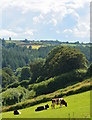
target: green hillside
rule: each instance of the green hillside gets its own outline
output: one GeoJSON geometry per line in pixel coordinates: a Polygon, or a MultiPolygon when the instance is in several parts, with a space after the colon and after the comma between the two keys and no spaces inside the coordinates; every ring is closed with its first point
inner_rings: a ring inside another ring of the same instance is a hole
{"type": "Polygon", "coordinates": [[[15,116],[13,115],[13,111],[9,112],[6,112],[2,114],[3,118],[90,118],[90,91],[86,92],[78,94],[73,95],[66,97],[63,98],[67,101],[68,105],[67,109],[64,105],[62,108],[59,108],[59,106],[55,106],[57,107],[54,109],[51,108],[51,101],[49,102],[44,103],[40,104],[24,109],[20,110],[21,114],[22,115],[15,116]],[[35,111],[36,107],[40,105],[44,105],[48,103],[50,107],[48,110],[46,110],[39,112],[36,113],[35,111]]]}
{"type": "MultiPolygon", "coordinates": [[[[51,45],[52,46],[43,47],[36,49],[21,47],[19,45],[13,44],[9,44],[4,41],[5,42],[3,46],[3,61],[5,57],[4,65],[2,71],[2,89],[0,89],[0,95],[2,98],[2,112],[11,111],[15,109],[25,109],[20,111],[25,111],[23,115],[22,113],[19,117],[30,116],[29,114],[31,110],[32,116],[32,117],[36,116],[34,112],[35,107],[39,104],[45,104],[45,102],[49,103],[51,107],[51,101],[52,98],[60,97],[64,97],[68,102],[69,104],[68,108],[63,107],[62,109],[60,109],[57,106],[56,113],[53,109],[54,116],[52,114],[52,110],[51,108],[47,111],[43,111],[44,114],[38,113],[37,114],[37,117],[45,117],[45,116],[47,112],[48,117],[69,117],[69,116],[74,117],[89,117],[89,101],[88,94],[90,92],[86,92],[92,89],[92,85],[90,85],[92,78],[92,65],[90,61],[84,53],[80,50],[79,51],[79,46],[74,47],[70,46],[60,45],[56,47],[51,45]],[[82,115],[80,111],[79,115],[76,111],[79,111],[79,108],[86,108],[87,105],[88,107],[87,109],[82,109],[82,115]],[[8,64],[11,63],[14,67],[16,62],[17,66],[12,69],[12,66],[8,64]],[[85,97],[81,96],[83,93],[80,92],[85,92],[85,93],[85,97]],[[23,63],[20,67],[20,65],[24,60],[25,66],[23,63]],[[68,97],[70,95],[74,95],[72,94],[76,94],[76,95],[68,97]],[[62,116],[60,113],[64,109],[64,112],[62,112],[62,116]],[[19,58],[17,59],[15,61],[15,58],[19,58]],[[11,56],[14,55],[16,56],[11,56]],[[8,58],[10,59],[5,59],[8,58]],[[85,100],[84,102],[82,101],[85,100]]],[[[10,114],[10,118],[14,115],[9,112],[11,114],[5,113],[2,114],[6,116],[10,114]]],[[[87,47],[89,46],[84,46],[87,47]]]]}
{"type": "MultiPolygon", "coordinates": [[[[33,98],[26,100],[23,101],[10,106],[3,106],[2,109],[3,112],[7,111],[11,111],[15,109],[21,109],[36,105],[36,104],[45,102],[50,101],[51,101],[52,98],[61,97],[67,96],[79,93],[86,91],[92,90],[92,85],[90,81],[92,80],[92,78],[88,78],[90,79],[87,79],[82,82],[80,82],[76,84],[69,86],[63,89],[60,89],[52,93],[41,95],[34,98],[33,98]]],[[[10,97],[12,101],[13,101],[10,95],[8,95],[13,93],[11,93],[7,92],[9,93],[6,94],[10,97]]],[[[11,90],[13,91],[12,92],[16,90],[14,89],[16,88],[12,89],[9,91],[11,92],[11,90]]],[[[7,97],[5,93],[5,96],[2,96],[6,98],[7,97]]],[[[19,92],[17,91],[21,96],[20,91],[19,92]]]]}

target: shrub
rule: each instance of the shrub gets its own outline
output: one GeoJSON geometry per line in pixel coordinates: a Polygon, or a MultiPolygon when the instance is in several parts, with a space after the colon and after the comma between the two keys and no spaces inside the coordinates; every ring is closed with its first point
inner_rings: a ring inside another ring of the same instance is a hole
{"type": "Polygon", "coordinates": [[[91,63],[87,71],[87,76],[91,77],[92,75],[92,63],[91,63]]]}
{"type": "Polygon", "coordinates": [[[25,100],[28,94],[28,90],[24,88],[19,86],[20,87],[15,88],[11,88],[6,90],[6,91],[1,93],[0,95],[2,98],[3,103],[2,101],[2,103],[4,106],[9,105],[13,105],[14,104],[22,101],[25,100]]]}
{"type": "Polygon", "coordinates": [[[27,88],[28,84],[29,84],[29,80],[24,80],[20,82],[20,86],[27,88]]]}
{"type": "Polygon", "coordinates": [[[15,82],[7,86],[7,88],[15,88],[19,86],[19,82],[15,82]]]}
{"type": "Polygon", "coordinates": [[[36,96],[44,94],[47,94],[53,92],[57,90],[65,87],[71,84],[73,84],[77,82],[79,82],[83,80],[86,73],[86,70],[82,71],[84,70],[74,70],[74,71],[60,75],[61,76],[57,76],[53,78],[51,78],[45,81],[42,81],[42,82],[31,85],[29,85],[29,90],[34,90],[36,92],[36,96]]]}

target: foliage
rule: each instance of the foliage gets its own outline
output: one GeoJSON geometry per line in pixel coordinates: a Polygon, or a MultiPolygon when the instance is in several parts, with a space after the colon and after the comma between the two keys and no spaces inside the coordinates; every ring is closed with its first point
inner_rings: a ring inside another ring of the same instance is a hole
{"type": "Polygon", "coordinates": [[[4,88],[8,85],[12,83],[17,81],[17,79],[13,74],[12,76],[8,75],[11,73],[8,74],[8,71],[6,74],[5,70],[2,70],[2,87],[4,88]]]}
{"type": "Polygon", "coordinates": [[[32,90],[29,92],[28,99],[34,98],[36,96],[36,92],[33,90],[32,90]]]}
{"type": "Polygon", "coordinates": [[[74,48],[64,47],[60,47],[62,46],[58,47],[57,47],[50,52],[47,58],[44,66],[44,70],[43,75],[44,75],[48,78],[59,75],[63,73],[71,71],[75,69],[81,69],[79,68],[83,69],[87,67],[87,58],[86,60],[85,55],[78,50],[74,48]]]}
{"type": "Polygon", "coordinates": [[[29,82],[31,81],[27,80],[21,80],[23,81],[19,82],[19,85],[23,87],[28,88],[29,82]]]}
{"type": "Polygon", "coordinates": [[[89,62],[92,62],[92,54],[91,56],[90,52],[92,49],[92,45],[88,45],[90,46],[86,45],[85,46],[83,45],[77,45],[73,48],[79,49],[83,54],[85,54],[86,57],[89,62]]]}
{"type": "Polygon", "coordinates": [[[6,105],[12,105],[16,103],[20,102],[24,99],[25,99],[28,93],[28,90],[19,86],[20,87],[7,89],[4,93],[3,91],[1,95],[0,93],[0,97],[2,94],[2,102],[3,100],[2,104],[5,106],[6,105]]]}
{"type": "Polygon", "coordinates": [[[23,102],[19,103],[16,104],[6,108],[5,110],[3,107],[3,111],[10,111],[16,109],[21,109],[35,105],[41,103],[49,101],[53,98],[58,97],[62,97],[67,96],[78,93],[90,90],[92,89],[92,84],[90,85],[89,81],[91,80],[89,79],[87,80],[86,80],[82,82],[78,83],[73,86],[70,86],[64,89],[61,89],[52,93],[46,95],[42,95],[32,99],[27,100],[23,102]],[[87,89],[84,89],[85,88],[87,89]]]}
{"type": "Polygon", "coordinates": [[[19,79],[21,75],[21,72],[22,68],[17,68],[15,72],[15,77],[16,75],[19,79]]]}
{"type": "MultiPolygon", "coordinates": [[[[7,85],[6,89],[11,88],[15,88],[19,86],[21,84],[17,81],[12,83],[8,85],[7,85]]],[[[3,90],[3,89],[2,88],[2,90],[3,90]]]]}
{"type": "Polygon", "coordinates": [[[2,59],[3,57],[2,63],[2,67],[9,67],[13,69],[14,70],[18,68],[18,67],[22,67],[28,65],[28,64],[36,59],[41,58],[45,58],[49,52],[53,47],[54,46],[49,46],[37,49],[33,49],[29,48],[29,49],[26,47],[22,47],[18,45],[17,45],[14,43],[6,43],[6,42],[4,39],[2,46],[3,44],[2,51],[2,59]]]}
{"type": "Polygon", "coordinates": [[[87,74],[89,77],[92,77],[92,63],[91,63],[88,69],[87,74]]]}
{"type": "Polygon", "coordinates": [[[86,73],[85,69],[84,71],[82,70],[74,70],[74,71],[67,73],[65,73],[63,74],[49,79],[41,82],[39,83],[33,84],[33,86],[31,85],[29,85],[29,90],[34,90],[36,92],[36,96],[44,94],[47,94],[55,91],[62,88],[66,88],[65,87],[75,83],[83,80],[86,73]]]}
{"type": "Polygon", "coordinates": [[[38,77],[41,76],[42,71],[43,73],[42,69],[44,62],[43,60],[39,60],[37,61],[31,62],[30,65],[30,69],[32,76],[31,75],[32,79],[31,77],[32,81],[30,82],[35,83],[38,77]]]}
{"type": "MultiPolygon", "coordinates": [[[[86,55],[89,61],[91,61],[88,56],[89,52],[89,48],[90,47],[86,46],[87,54],[84,54],[80,52],[80,50],[84,52],[85,53],[84,47],[76,44],[75,48],[71,47],[61,46],[54,48],[54,46],[41,47],[38,49],[28,49],[25,47],[20,47],[19,45],[3,42],[3,58],[2,83],[4,97],[3,99],[4,105],[14,104],[23,100],[27,98],[28,99],[33,98],[40,95],[47,94],[74,84],[83,80],[84,80],[86,75],[90,75],[91,67],[92,67],[91,65],[88,69],[87,74],[86,74],[87,64],[87,60],[85,56],[86,55]],[[29,61],[30,63],[30,67],[28,67],[29,61]],[[50,54],[47,53],[51,50],[50,54]],[[11,94],[9,97],[6,95],[11,94]],[[27,67],[21,67],[25,65],[27,67]],[[17,87],[20,86],[22,87],[17,87]],[[7,103],[10,102],[12,103],[7,103]]],[[[21,106],[21,105],[19,106],[24,107],[27,105],[33,105],[37,103],[51,99],[51,97],[46,97],[40,96],[42,97],[38,97],[37,101],[34,102],[30,104],[31,103],[26,103],[21,106]]],[[[89,89],[89,86],[86,86],[86,87],[78,89],[78,91],[74,90],[68,91],[66,95],[75,93],[85,91],[89,89]]],[[[61,92],[60,94],[57,94],[62,96],[61,92]]]]}
{"type": "MultiPolygon", "coordinates": [[[[54,43],[54,42],[53,40],[51,45],[46,47],[41,47],[38,49],[27,49],[27,47],[21,47],[20,44],[22,42],[18,42],[17,44],[12,42],[8,43],[4,40],[2,40],[2,56],[3,58],[2,63],[2,67],[10,67],[14,70],[19,67],[22,67],[28,64],[36,59],[41,58],[46,58],[46,57],[51,50],[52,49],[57,45],[61,44],[62,43],[57,44],[54,45],[54,43]],[[54,46],[52,46],[52,44],[53,44],[54,46]]],[[[88,60],[89,61],[91,62],[92,60],[92,54],[91,56],[90,52],[92,48],[92,46],[90,45],[85,45],[85,46],[81,44],[73,44],[75,45],[69,44],[65,44],[69,46],[69,47],[73,47],[77,49],[81,49],[79,50],[84,53],[88,60]]],[[[46,45],[44,46],[49,45],[47,44],[49,43],[45,42],[46,43],[42,42],[46,45]]],[[[39,41],[38,44],[36,45],[39,45],[39,41]]],[[[63,43],[62,46],[64,45],[63,43]]]]}
{"type": "Polygon", "coordinates": [[[13,73],[12,69],[8,68],[9,67],[4,67],[3,70],[4,71],[10,76],[14,75],[13,74],[13,73]]]}
{"type": "Polygon", "coordinates": [[[8,85],[4,88],[3,87],[2,92],[8,89],[9,88],[17,88],[19,86],[26,88],[28,88],[28,86],[30,82],[29,80],[23,80],[20,82],[17,81],[12,83],[8,85]]]}
{"type": "Polygon", "coordinates": [[[30,68],[28,67],[23,67],[21,71],[21,80],[26,80],[30,78],[31,77],[30,68]]]}

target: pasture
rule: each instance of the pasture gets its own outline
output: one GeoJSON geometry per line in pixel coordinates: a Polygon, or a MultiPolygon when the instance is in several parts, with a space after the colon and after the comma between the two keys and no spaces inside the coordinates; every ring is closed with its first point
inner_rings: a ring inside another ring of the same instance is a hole
{"type": "Polygon", "coordinates": [[[65,96],[64,98],[67,103],[68,103],[68,107],[62,106],[62,108],[59,107],[61,106],[54,106],[57,108],[53,109],[51,107],[51,101],[44,103],[39,104],[31,107],[19,110],[21,113],[20,115],[16,115],[16,116],[13,115],[13,111],[2,113],[2,117],[5,118],[90,118],[90,91],[86,91],[88,92],[84,92],[82,93],[69,96],[65,96]],[[35,112],[35,110],[37,107],[38,106],[47,104],[48,103],[50,107],[48,110],[44,110],[39,112],[35,112]]]}

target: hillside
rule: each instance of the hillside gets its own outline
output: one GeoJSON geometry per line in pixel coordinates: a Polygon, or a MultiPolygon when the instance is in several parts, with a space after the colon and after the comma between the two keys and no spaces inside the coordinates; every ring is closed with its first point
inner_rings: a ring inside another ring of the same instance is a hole
{"type": "Polygon", "coordinates": [[[6,112],[2,114],[2,117],[5,118],[90,118],[90,91],[86,92],[78,94],[65,97],[64,98],[67,102],[68,103],[68,107],[67,108],[64,106],[61,108],[58,107],[60,106],[56,106],[56,109],[52,109],[51,106],[51,101],[49,102],[47,102],[36,105],[35,106],[20,110],[21,114],[17,116],[15,116],[14,117],[13,112],[6,112]],[[35,111],[36,107],[40,105],[44,105],[48,103],[50,107],[48,110],[46,110],[39,112],[36,113],[35,111]]]}
{"type": "MultiPolygon", "coordinates": [[[[22,63],[22,60],[25,60],[28,62],[27,65],[19,67],[15,70],[11,69],[13,68],[9,66],[3,67],[2,72],[2,90],[0,90],[0,96],[2,96],[2,99],[3,111],[10,111],[16,109],[20,109],[38,104],[39,103],[45,102],[50,100],[53,98],[66,96],[78,93],[90,90],[92,87],[90,84],[90,80],[92,79],[92,65],[89,61],[85,55],[81,50],[75,48],[75,47],[64,45],[60,45],[56,47],[54,46],[41,47],[37,49],[27,48],[21,47],[18,45],[9,43],[5,42],[7,43],[4,43],[3,50],[5,50],[5,56],[9,55],[7,60],[6,58],[5,61],[6,61],[10,60],[13,66],[15,66],[15,62],[18,65],[18,62],[22,63]],[[39,55],[41,55],[42,54],[42,57],[40,59],[39,55]],[[33,59],[31,61],[29,57],[33,59]],[[30,62],[30,63],[27,60],[28,58],[30,62]],[[16,62],[16,61],[18,57],[18,61],[16,62]],[[8,55],[7,53],[6,51],[8,51],[8,55]],[[19,52],[16,51],[19,50],[19,52]],[[44,54],[41,53],[46,53],[44,54]],[[14,55],[16,56],[11,56],[14,55]]],[[[4,60],[4,55],[3,58],[4,60]]]]}
{"type": "Polygon", "coordinates": [[[29,64],[32,61],[39,59],[46,59],[46,58],[48,54],[54,47],[59,46],[65,46],[72,47],[78,49],[80,49],[85,55],[89,62],[92,62],[92,57],[90,53],[90,51],[92,48],[92,44],[90,43],[85,43],[87,44],[81,43],[67,43],[67,42],[65,43],[57,41],[35,41],[37,42],[33,41],[20,41],[16,40],[18,41],[10,40],[12,41],[7,40],[3,40],[2,43],[2,51],[3,55],[2,53],[3,60],[2,67],[6,67],[6,66],[10,67],[14,70],[15,70],[19,67],[22,67],[29,64]],[[21,63],[20,61],[21,59],[21,63]],[[10,59],[11,58],[13,59],[10,59]]]}
{"type": "Polygon", "coordinates": [[[48,101],[51,101],[52,98],[59,97],[63,97],[68,96],[74,94],[80,93],[85,91],[92,90],[92,83],[90,82],[92,79],[91,77],[91,79],[87,79],[82,82],[80,82],[76,84],[70,86],[63,89],[58,90],[52,93],[45,95],[46,94],[33,98],[34,99],[29,99],[23,102],[17,103],[14,105],[3,107],[3,109],[1,110],[6,111],[10,111],[16,109],[14,108],[19,109],[21,109],[35,105],[41,103],[48,101]]]}

